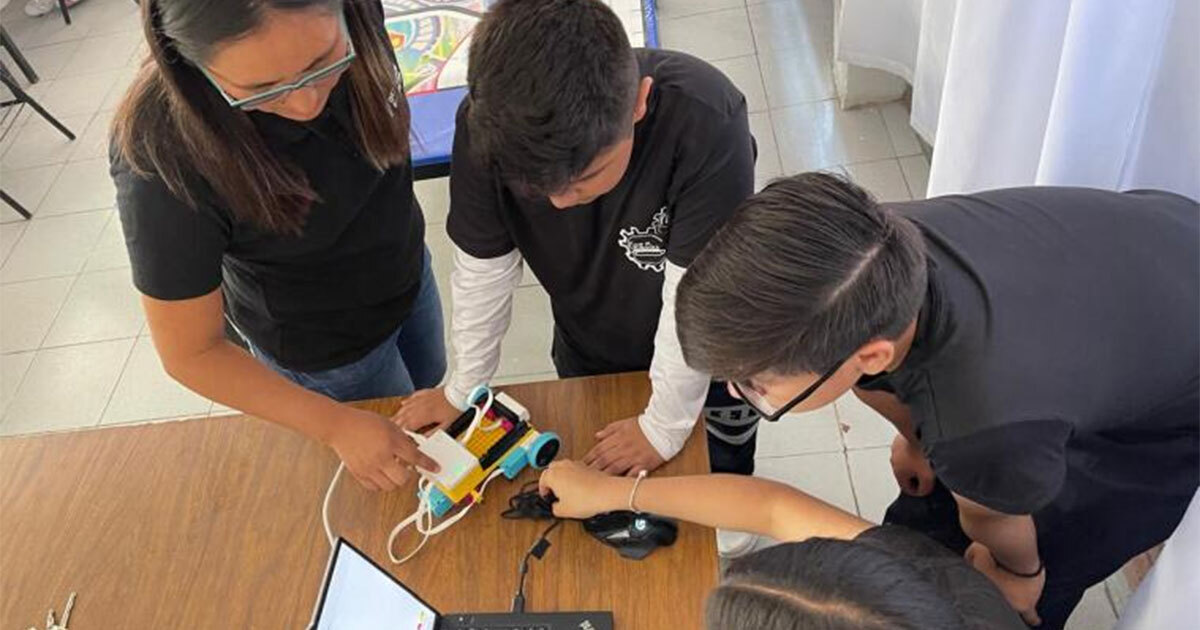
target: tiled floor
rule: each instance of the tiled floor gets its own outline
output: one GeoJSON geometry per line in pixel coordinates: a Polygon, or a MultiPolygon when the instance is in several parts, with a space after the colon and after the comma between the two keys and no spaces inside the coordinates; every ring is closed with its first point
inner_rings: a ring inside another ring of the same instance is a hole
{"type": "MultiPolygon", "coordinates": [[[[229,413],[172,382],[162,371],[146,332],[130,273],[106,165],[105,130],[141,54],[135,5],[127,0],[87,0],[71,10],[76,23],[67,28],[57,16],[26,19],[19,0],[7,6],[0,19],[43,78],[31,91],[80,137],[70,143],[37,116],[23,115],[0,144],[0,185],[36,213],[33,221],[22,221],[9,207],[0,209],[0,435],[229,413]]],[[[758,186],[781,175],[811,168],[846,172],[885,201],[923,198],[929,166],[900,102],[845,111],[838,109],[832,73],[832,0],[658,0],[662,46],[689,52],[709,61],[726,73],[746,94],[760,154],[756,171],[758,186]]],[[[897,491],[887,460],[892,428],[851,396],[827,410],[761,428],[758,474],[795,484],[836,505],[878,521],[897,491]]],[[[499,383],[552,378],[549,302],[541,288],[528,273],[517,294],[512,328],[504,343],[499,383]]],[[[419,182],[417,188],[429,221],[428,240],[447,312],[451,246],[443,228],[448,204],[446,180],[419,182]]],[[[1115,618],[1103,585],[1091,592],[1070,626],[1074,628],[1111,628],[1115,618]]]]}

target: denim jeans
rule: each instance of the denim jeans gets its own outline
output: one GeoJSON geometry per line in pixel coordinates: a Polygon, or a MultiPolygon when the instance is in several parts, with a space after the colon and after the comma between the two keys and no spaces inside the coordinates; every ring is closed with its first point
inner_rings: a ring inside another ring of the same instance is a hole
{"type": "Polygon", "coordinates": [[[349,364],[316,372],[305,372],[287,369],[251,343],[250,348],[255,357],[277,372],[303,387],[341,401],[346,401],[407,395],[418,389],[433,387],[440,383],[447,368],[441,304],[428,250],[426,249],[420,290],[409,316],[386,340],[361,359],[349,364]]]}

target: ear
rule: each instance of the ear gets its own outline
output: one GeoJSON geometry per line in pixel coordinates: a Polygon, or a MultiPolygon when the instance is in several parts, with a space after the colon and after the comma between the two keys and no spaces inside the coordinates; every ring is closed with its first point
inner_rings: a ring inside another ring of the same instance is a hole
{"type": "Polygon", "coordinates": [[[888,340],[874,340],[860,347],[853,355],[853,360],[858,369],[863,373],[869,375],[875,375],[885,371],[891,364],[896,355],[896,345],[894,341],[888,340]]]}
{"type": "Polygon", "coordinates": [[[633,121],[635,124],[643,119],[646,113],[649,95],[654,81],[652,77],[647,76],[642,78],[639,83],[638,91],[636,96],[633,117],[633,121]]]}

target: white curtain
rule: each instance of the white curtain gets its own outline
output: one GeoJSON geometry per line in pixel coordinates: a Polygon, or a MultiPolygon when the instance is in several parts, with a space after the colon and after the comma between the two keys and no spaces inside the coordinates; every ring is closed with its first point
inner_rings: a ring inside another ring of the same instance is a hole
{"type": "Polygon", "coordinates": [[[1196,627],[1200,611],[1200,603],[1195,599],[1200,592],[1200,504],[1200,493],[1196,493],[1182,521],[1164,547],[1153,567],[1127,605],[1117,626],[1118,630],[1157,630],[1196,627]]]}
{"type": "Polygon", "coordinates": [[[1019,185],[1072,185],[1113,189],[1160,188],[1200,199],[1200,0],[842,0],[836,55],[839,61],[890,71],[913,85],[912,127],[934,147],[928,190],[929,196],[1019,185]]]}

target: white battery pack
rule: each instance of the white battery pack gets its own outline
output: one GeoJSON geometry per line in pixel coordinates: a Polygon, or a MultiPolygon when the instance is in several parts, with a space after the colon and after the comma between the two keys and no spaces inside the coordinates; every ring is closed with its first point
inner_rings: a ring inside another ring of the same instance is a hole
{"type": "Polygon", "coordinates": [[[479,463],[476,457],[464,446],[444,431],[439,430],[427,436],[421,436],[421,439],[414,438],[417,442],[419,450],[439,464],[441,469],[438,473],[422,470],[424,474],[446,489],[454,488],[479,463]]]}

